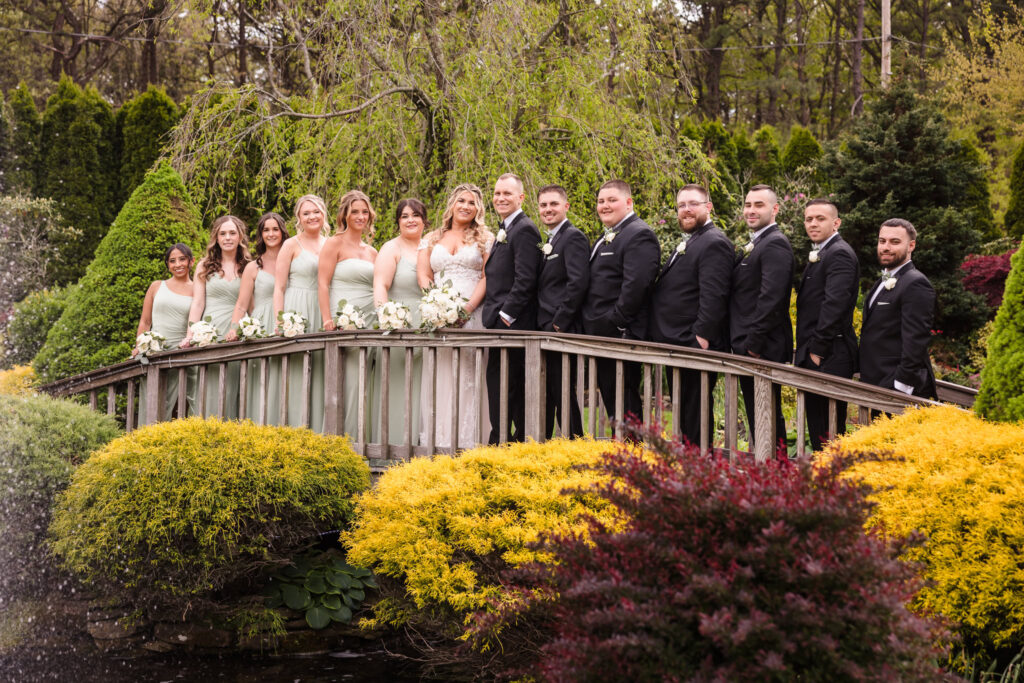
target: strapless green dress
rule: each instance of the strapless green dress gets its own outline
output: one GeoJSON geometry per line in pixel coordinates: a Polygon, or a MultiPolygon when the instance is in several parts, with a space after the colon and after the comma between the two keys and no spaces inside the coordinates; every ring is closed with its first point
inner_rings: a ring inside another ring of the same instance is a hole
{"type": "MultiPolygon", "coordinates": [[[[307,318],[306,334],[322,331],[317,289],[318,257],[301,248],[298,254],[291,261],[287,286],[284,298],[284,311],[296,311],[307,318]]],[[[292,426],[307,426],[302,423],[302,404],[303,354],[290,354],[287,375],[288,394],[287,405],[287,423],[292,426]]],[[[323,351],[312,353],[311,364],[309,426],[322,431],[324,407],[324,364],[323,351]]]]}
{"type": "MultiPolygon", "coordinates": [[[[352,258],[337,262],[330,284],[329,295],[332,316],[337,313],[341,299],[352,305],[361,312],[368,326],[372,326],[375,319],[375,310],[373,304],[373,264],[367,260],[352,258]]],[[[343,431],[354,441],[358,440],[359,356],[358,347],[345,347],[343,370],[343,431]]],[[[368,441],[373,441],[373,427],[377,422],[376,397],[380,395],[376,386],[379,381],[376,375],[376,353],[367,353],[367,373],[365,389],[364,437],[368,441]]]]}
{"type": "MultiPolygon", "coordinates": [[[[206,301],[202,318],[210,317],[212,323],[218,332],[218,341],[222,340],[230,329],[234,310],[240,290],[241,276],[227,282],[218,274],[213,274],[208,279],[206,285],[206,301]]],[[[225,400],[223,414],[223,419],[236,419],[238,415],[240,363],[236,362],[227,363],[225,400]]],[[[205,400],[205,416],[216,415],[219,390],[219,364],[215,363],[207,366],[205,400]]]]}

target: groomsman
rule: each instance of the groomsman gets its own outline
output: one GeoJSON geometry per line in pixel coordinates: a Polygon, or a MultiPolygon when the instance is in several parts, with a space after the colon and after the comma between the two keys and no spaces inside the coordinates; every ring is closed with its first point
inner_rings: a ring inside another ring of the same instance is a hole
{"type": "Polygon", "coordinates": [[[930,340],[936,296],[928,278],[914,267],[910,257],[916,245],[917,229],[907,220],[894,218],[885,221],[880,228],[877,246],[878,261],[884,269],[881,277],[870,289],[865,299],[861,336],[860,357],[861,380],[880,387],[892,388],[910,395],[936,399],[936,387],[928,350],[930,340]]]}
{"type": "MultiPolygon", "coordinates": [[[[783,363],[792,361],[793,333],[789,313],[789,306],[794,268],[794,259],[791,244],[775,222],[779,207],[776,193],[768,185],[754,185],[747,193],[744,204],[744,218],[750,233],[750,240],[744,247],[732,271],[732,291],[730,305],[730,324],[731,346],[734,354],[783,363]]],[[[754,387],[752,378],[740,378],[752,446],[755,434],[754,387]]],[[[785,442],[785,423],[781,408],[781,390],[779,385],[772,385],[775,410],[775,440],[785,442]]]]}
{"type": "MultiPolygon", "coordinates": [[[[490,329],[536,330],[536,314],[535,297],[537,278],[541,263],[540,234],[533,221],[520,210],[524,197],[523,183],[518,176],[507,172],[496,180],[492,202],[500,220],[498,235],[485,266],[486,288],[482,316],[484,326],[490,329]]],[[[508,349],[508,422],[505,440],[522,442],[525,438],[525,406],[524,402],[525,356],[523,349],[508,349]]],[[[489,444],[500,443],[500,353],[488,354],[487,377],[490,420],[492,427],[489,437],[489,444]]]]}
{"type": "MultiPolygon", "coordinates": [[[[547,185],[538,192],[538,214],[547,231],[547,241],[540,246],[543,259],[537,287],[537,329],[545,332],[568,333],[581,333],[580,310],[587,293],[589,281],[589,243],[585,235],[566,218],[569,207],[566,190],[561,185],[547,185]]],[[[568,428],[568,434],[575,438],[584,435],[580,410],[576,397],[576,357],[570,354],[569,415],[562,414],[562,353],[547,351],[546,355],[546,393],[545,436],[552,436],[556,417],[560,425],[568,428]]]]}
{"type": "MultiPolygon", "coordinates": [[[[859,267],[854,250],[837,232],[841,222],[836,205],[825,199],[814,199],[805,206],[805,230],[813,245],[798,291],[795,365],[844,378],[851,378],[856,370],[857,346],[853,323],[853,312],[856,307],[859,283],[859,267]]],[[[806,420],[813,450],[820,450],[829,439],[828,399],[808,392],[805,396],[806,420]]],[[[836,401],[836,435],[845,434],[847,402],[836,401]]]]}
{"type": "MultiPolygon", "coordinates": [[[[713,207],[707,190],[699,185],[691,184],[683,187],[677,194],[676,202],[678,222],[683,234],[678,246],[670,254],[652,291],[648,338],[653,341],[706,350],[729,352],[728,306],[734,257],[733,243],[711,222],[710,215],[713,207]]],[[[681,373],[681,415],[675,417],[680,421],[682,435],[691,443],[700,445],[701,372],[683,369],[681,373]]],[[[709,423],[705,426],[710,439],[713,433],[712,391],[718,375],[710,372],[707,399],[709,423]]]]}
{"type": "MultiPolygon", "coordinates": [[[[606,181],[598,190],[596,210],[606,232],[596,243],[590,254],[590,288],[582,309],[583,330],[586,334],[636,340],[645,339],[648,315],[648,297],[660,263],[660,246],[652,229],[634,213],[630,186],[623,180],[606,181]]],[[[624,386],[623,415],[643,416],[640,394],[640,363],[625,361],[624,366],[624,386]]],[[[616,412],[615,382],[616,360],[599,358],[596,363],[598,385],[606,410],[613,418],[616,412]]]]}

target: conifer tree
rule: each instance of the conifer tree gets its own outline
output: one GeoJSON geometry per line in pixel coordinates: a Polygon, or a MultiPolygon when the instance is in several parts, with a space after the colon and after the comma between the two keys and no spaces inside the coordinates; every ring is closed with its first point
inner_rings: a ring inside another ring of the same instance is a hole
{"type": "Polygon", "coordinates": [[[790,175],[794,173],[800,168],[810,165],[822,156],[823,151],[820,145],[809,130],[799,125],[794,125],[791,131],[789,139],[783,152],[781,161],[783,170],[790,175]]]}
{"type": "Polygon", "coordinates": [[[1024,420],[1024,249],[1018,249],[1011,259],[1011,270],[1006,282],[1002,303],[996,316],[992,332],[989,338],[987,357],[981,375],[981,387],[975,403],[975,411],[986,419],[1012,422],[1024,420]]]}
{"type": "Polygon", "coordinates": [[[39,151],[41,128],[41,120],[33,98],[25,82],[21,82],[18,87],[9,91],[7,99],[11,114],[11,138],[10,161],[7,172],[8,192],[29,195],[38,195],[39,177],[39,151]]]}
{"type": "Polygon", "coordinates": [[[761,184],[775,185],[781,170],[781,155],[775,129],[769,125],[764,125],[754,134],[755,161],[751,169],[750,185],[761,184]]]}
{"type": "MultiPolygon", "coordinates": [[[[987,178],[984,174],[978,174],[967,181],[964,193],[965,203],[971,212],[974,228],[981,233],[983,240],[988,241],[995,240],[1002,236],[996,225],[991,203],[991,195],[987,178]]],[[[958,140],[960,163],[967,167],[985,168],[986,162],[981,150],[969,139],[958,140]]]]}
{"type": "Polygon", "coordinates": [[[121,138],[120,195],[125,198],[141,183],[146,173],[159,157],[171,131],[179,119],[179,108],[163,89],[150,85],[147,90],[126,103],[119,112],[119,118],[123,119],[121,127],[121,138]]]}
{"type": "Polygon", "coordinates": [[[737,151],[737,160],[740,170],[740,175],[741,181],[749,173],[751,173],[757,158],[755,149],[746,131],[741,129],[734,133],[733,138],[733,144],[737,151]]]}
{"type": "Polygon", "coordinates": [[[42,169],[39,194],[55,201],[64,220],[80,232],[80,239],[57,245],[67,269],[57,274],[57,284],[73,282],[82,274],[115,214],[117,164],[114,141],[115,129],[113,111],[93,87],[84,91],[65,75],[59,83],[57,90],[49,99],[44,113],[41,137],[42,169]]]}
{"type": "Polygon", "coordinates": [[[1004,218],[1005,231],[1008,235],[1018,238],[1024,237],[1024,143],[1022,143],[1015,154],[1010,182],[1010,198],[1007,211],[1004,218]]]}
{"type": "Polygon", "coordinates": [[[12,153],[12,136],[11,113],[4,98],[0,92],[0,194],[9,194],[11,190],[8,175],[13,164],[12,153]]]}
{"type": "Polygon", "coordinates": [[[180,177],[167,162],[160,162],[133,193],[96,250],[96,257],[88,266],[79,290],[72,293],[58,322],[50,329],[45,344],[32,363],[43,381],[51,381],[126,359],[132,348],[146,290],[151,281],[168,277],[163,259],[164,251],[177,241],[189,244],[197,254],[203,244],[199,211],[187,193],[180,177]]]}

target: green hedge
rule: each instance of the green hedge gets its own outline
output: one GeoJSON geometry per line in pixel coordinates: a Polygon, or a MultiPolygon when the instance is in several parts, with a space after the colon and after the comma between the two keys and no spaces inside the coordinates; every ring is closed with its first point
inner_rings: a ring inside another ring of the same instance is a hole
{"type": "Polygon", "coordinates": [[[0,367],[29,364],[39,351],[46,339],[48,331],[60,319],[68,300],[78,293],[78,285],[72,285],[64,289],[56,288],[31,294],[15,305],[2,340],[2,354],[0,354],[0,367]]]}
{"type": "Polygon", "coordinates": [[[123,119],[121,131],[120,195],[126,198],[144,179],[145,175],[157,160],[180,116],[179,108],[163,89],[150,85],[147,90],[126,103],[118,113],[123,119]]]}

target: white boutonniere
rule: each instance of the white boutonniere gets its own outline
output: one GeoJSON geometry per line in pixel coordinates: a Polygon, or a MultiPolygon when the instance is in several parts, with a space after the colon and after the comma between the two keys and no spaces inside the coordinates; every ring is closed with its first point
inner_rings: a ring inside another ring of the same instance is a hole
{"type": "Polygon", "coordinates": [[[677,254],[681,255],[685,254],[686,250],[687,242],[683,239],[677,246],[675,250],[677,254]]]}
{"type": "Polygon", "coordinates": [[[751,241],[744,245],[743,249],[745,254],[747,254],[751,253],[754,248],[754,245],[753,241],[751,241]]]}
{"type": "Polygon", "coordinates": [[[809,262],[814,263],[818,262],[819,258],[819,253],[817,249],[810,251],[808,258],[809,262]]]}
{"type": "Polygon", "coordinates": [[[551,255],[553,248],[550,242],[547,242],[539,245],[539,247],[544,255],[551,255]]]}
{"type": "Polygon", "coordinates": [[[497,242],[502,243],[506,243],[507,239],[507,235],[505,229],[500,229],[497,234],[496,237],[497,242]]]}
{"type": "Polygon", "coordinates": [[[883,285],[886,290],[892,290],[895,286],[897,282],[897,278],[893,277],[888,277],[890,278],[886,279],[883,285]]]}
{"type": "Polygon", "coordinates": [[[604,234],[604,241],[607,243],[611,243],[614,239],[617,233],[613,232],[614,231],[609,231],[604,234]]]}

